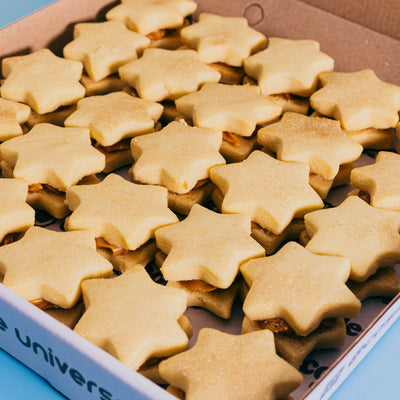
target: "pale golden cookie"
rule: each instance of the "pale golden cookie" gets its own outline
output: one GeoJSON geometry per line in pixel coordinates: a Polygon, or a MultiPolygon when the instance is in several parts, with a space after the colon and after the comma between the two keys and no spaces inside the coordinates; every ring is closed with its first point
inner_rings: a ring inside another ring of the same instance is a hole
{"type": "Polygon", "coordinates": [[[0,248],[0,271],[4,276],[3,284],[27,300],[32,301],[40,299],[63,308],[70,308],[77,302],[81,294],[81,284],[85,279],[100,277],[109,277],[112,273],[112,265],[96,252],[94,236],[89,231],[69,232],[57,232],[38,227],[30,227],[21,240],[0,248]]]}
{"type": "Polygon", "coordinates": [[[188,342],[188,337],[177,321],[186,309],[186,292],[173,288],[167,288],[152,281],[143,267],[138,266],[113,279],[94,279],[84,282],[82,289],[86,311],[75,327],[74,331],[93,343],[111,354],[134,370],[138,370],[145,361],[152,357],[163,357],[172,355],[185,349],[188,342]]]}
{"type": "Polygon", "coordinates": [[[27,105],[23,104],[13,101],[2,99],[0,97],[0,143],[14,137],[19,136],[23,134],[23,130],[21,124],[25,123],[28,119],[30,115],[31,111],[27,105]]]}
{"type": "Polygon", "coordinates": [[[379,152],[376,158],[376,163],[353,169],[351,173],[351,184],[357,188],[369,194],[370,200],[370,204],[375,207],[398,211],[400,211],[400,155],[390,152],[379,152]]]}
{"type": "Polygon", "coordinates": [[[65,59],[55,56],[49,49],[42,49],[28,55],[10,57],[2,60],[2,71],[3,75],[6,79],[0,89],[0,93],[2,98],[27,103],[33,110],[40,114],[47,113],[54,111],[60,106],[74,104],[85,95],[85,88],[79,83],[82,73],[83,65],[79,62],[65,59]]]}
{"type": "Polygon", "coordinates": [[[0,179],[0,242],[2,242],[6,235],[15,232],[24,232],[35,223],[35,211],[25,202],[28,194],[28,184],[22,180],[12,179],[0,179]]]}
{"type": "Polygon", "coordinates": [[[87,97],[79,101],[77,105],[77,110],[68,117],[65,121],[65,126],[72,127],[88,128],[92,138],[102,146],[108,146],[113,145],[122,139],[129,138],[151,132],[153,131],[155,124],[161,116],[163,109],[162,105],[154,102],[136,98],[122,91],[118,91],[104,95],[87,97]]]}
{"type": "Polygon", "coordinates": [[[5,167],[11,169],[13,177],[22,179],[30,184],[43,183],[61,191],[65,191],[67,187],[76,184],[84,177],[102,171],[105,163],[104,156],[92,147],[88,129],[76,128],[64,128],[44,123],[35,125],[33,129],[26,134],[9,140],[0,145],[0,155],[3,172],[5,167]]]}
{"type": "Polygon", "coordinates": [[[288,163],[276,160],[264,153],[256,150],[243,162],[214,167],[210,172],[210,178],[218,187],[224,196],[221,207],[222,213],[238,213],[249,215],[251,219],[262,227],[271,231],[275,234],[281,234],[294,218],[303,217],[306,213],[323,207],[323,202],[309,184],[309,168],[306,164],[294,163],[288,163]]]}
{"type": "Polygon", "coordinates": [[[182,41],[190,47],[197,50],[201,60],[206,63],[211,63],[222,62],[234,66],[242,66],[244,60],[253,53],[262,49],[266,43],[266,37],[261,33],[248,26],[248,22],[246,18],[242,17],[228,17],[207,13],[200,13],[198,22],[182,29],[181,32],[182,41]]]}
{"type": "Polygon", "coordinates": [[[387,128],[395,127],[399,119],[398,111],[400,110],[400,87],[395,85],[384,82],[379,79],[372,70],[366,69],[356,72],[325,72],[320,75],[320,79],[323,87],[314,93],[310,98],[311,105],[315,110],[324,115],[332,117],[340,121],[343,128],[347,130],[360,130],[368,128],[386,129],[387,128]]]}
{"type": "Polygon", "coordinates": [[[350,279],[358,282],[363,281],[376,272],[378,268],[392,265],[400,261],[400,212],[375,208],[371,206],[356,196],[349,196],[337,207],[311,212],[305,216],[305,226],[308,234],[311,238],[306,247],[312,253],[346,257],[350,259],[351,265],[350,279]]]}
{"type": "Polygon", "coordinates": [[[121,3],[107,12],[106,17],[109,20],[117,20],[122,21],[126,24],[128,28],[145,35],[149,34],[160,29],[180,28],[184,23],[184,18],[196,11],[197,5],[194,1],[186,0],[121,0],[121,3]]]}
{"type": "Polygon", "coordinates": [[[347,258],[315,255],[295,242],[290,242],[274,255],[249,261],[242,265],[240,269],[245,280],[250,288],[243,305],[243,311],[248,318],[256,321],[277,318],[283,319],[298,335],[305,336],[315,330],[324,318],[355,317],[360,309],[361,303],[345,285],[350,273],[350,262],[347,258]]]}
{"type": "Polygon", "coordinates": [[[171,50],[152,48],[145,50],[142,57],[123,66],[119,70],[119,74],[122,80],[126,82],[137,91],[139,97],[149,100],[156,101],[160,101],[168,99],[176,99],[189,93],[196,92],[205,82],[219,82],[221,74],[214,69],[201,62],[197,54],[194,50],[171,50]]]}
{"type": "MultiPolygon", "coordinates": [[[[297,335],[292,332],[282,332],[274,333],[275,342],[277,353],[297,369],[299,369],[304,359],[314,350],[338,348],[344,345],[346,334],[346,325],[341,317],[336,319],[330,319],[322,321],[318,328],[305,337],[297,335]]],[[[258,321],[253,321],[245,316],[243,320],[242,329],[242,334],[263,329],[258,321]]]]}
{"type": "Polygon", "coordinates": [[[131,142],[132,155],[135,161],[130,174],[134,180],[144,183],[165,186],[169,191],[181,194],[186,193],[193,189],[199,180],[208,178],[210,168],[219,165],[225,164],[225,160],[219,152],[222,140],[222,132],[215,130],[192,127],[180,122],[172,122],[159,132],[134,138],[131,142]]]}
{"type": "Polygon", "coordinates": [[[244,65],[246,73],[257,80],[262,94],[267,95],[279,93],[290,93],[302,96],[308,96],[315,91],[318,81],[318,76],[321,72],[333,70],[334,60],[330,57],[320,51],[320,46],[318,42],[313,40],[295,40],[272,37],[268,39],[268,47],[264,50],[246,59],[244,65]]]}
{"type": "Polygon", "coordinates": [[[240,264],[252,258],[264,256],[264,249],[250,235],[250,218],[242,215],[216,213],[199,205],[194,205],[187,218],[179,223],[167,226],[156,230],[155,235],[158,248],[168,256],[160,267],[164,277],[168,281],[178,281],[200,279],[219,288],[228,288],[233,282],[237,275],[240,264]]]}
{"type": "Polygon", "coordinates": [[[66,203],[73,212],[66,221],[65,226],[67,230],[76,230],[87,229],[96,237],[102,237],[109,243],[130,250],[135,250],[154,236],[155,230],[161,226],[177,222],[178,218],[167,206],[167,189],[158,186],[142,185],[134,184],[115,174],[109,174],[101,183],[94,185],[69,187],[66,194],[66,203]]]}
{"type": "Polygon", "coordinates": [[[258,132],[257,137],[260,144],[276,154],[278,160],[284,161],[305,163],[310,166],[310,172],[321,176],[326,179],[333,179],[339,172],[340,165],[349,163],[358,159],[364,149],[360,144],[348,137],[340,127],[340,123],[327,118],[319,118],[309,117],[301,114],[288,112],[284,114],[280,121],[262,128],[258,132]]]}
{"type": "Polygon", "coordinates": [[[74,40],[70,42],[64,47],[63,52],[65,58],[82,62],[87,74],[96,81],[98,81],[114,73],[118,72],[119,67],[137,58],[150,43],[150,39],[128,29],[123,22],[117,21],[105,21],[107,22],[84,23],[79,23],[74,26],[74,40]]]}
{"type": "Polygon", "coordinates": [[[217,129],[224,131],[232,132],[242,136],[251,136],[256,128],[256,125],[266,123],[278,118],[281,113],[282,108],[261,95],[258,87],[212,83],[207,83],[197,92],[179,98],[175,102],[178,111],[187,117],[192,119],[194,125],[204,128],[217,129]]]}
{"type": "Polygon", "coordinates": [[[197,342],[193,348],[160,363],[160,374],[166,381],[184,391],[186,400],[219,399],[261,399],[271,400],[283,398],[300,385],[303,378],[299,372],[276,354],[272,332],[267,330],[240,335],[232,335],[208,328],[203,328],[200,332],[197,342]]]}

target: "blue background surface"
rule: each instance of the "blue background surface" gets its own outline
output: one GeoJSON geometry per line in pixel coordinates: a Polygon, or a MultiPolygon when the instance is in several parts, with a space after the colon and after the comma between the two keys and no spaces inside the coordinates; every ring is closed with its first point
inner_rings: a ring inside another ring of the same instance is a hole
{"type": "MultiPolygon", "coordinates": [[[[357,399],[369,400],[384,399],[400,399],[400,318],[395,323],[332,396],[330,400],[357,399]]],[[[48,385],[48,383],[6,353],[0,350],[0,398],[10,400],[34,399],[47,400],[59,400],[65,398],[48,385]]],[[[50,0],[0,0],[0,28],[54,1],[50,0]]]]}

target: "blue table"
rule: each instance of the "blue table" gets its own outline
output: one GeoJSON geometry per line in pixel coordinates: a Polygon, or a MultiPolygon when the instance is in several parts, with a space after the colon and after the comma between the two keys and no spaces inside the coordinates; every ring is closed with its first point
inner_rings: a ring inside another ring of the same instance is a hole
{"type": "MultiPolygon", "coordinates": [[[[400,399],[400,319],[394,324],[333,395],[330,400],[353,399],[373,400],[380,399],[400,399]]],[[[10,400],[38,399],[43,400],[59,400],[65,398],[51,387],[47,382],[6,353],[0,350],[0,398],[10,400]]],[[[4,26],[54,1],[55,0],[15,0],[9,1],[1,0],[2,4],[0,16],[0,27],[4,26]]]]}

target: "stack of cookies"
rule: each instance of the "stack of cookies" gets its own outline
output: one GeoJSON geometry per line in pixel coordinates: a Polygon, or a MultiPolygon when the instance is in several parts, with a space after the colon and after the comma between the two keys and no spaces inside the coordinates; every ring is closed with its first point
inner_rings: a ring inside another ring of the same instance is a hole
{"type": "Polygon", "coordinates": [[[346,330],[344,319],[358,316],[364,299],[374,296],[393,297],[400,291],[400,281],[392,266],[400,261],[400,156],[395,149],[395,130],[399,123],[400,87],[381,81],[370,69],[348,73],[334,71],[334,59],[321,51],[318,41],[269,38],[249,26],[246,19],[202,13],[196,22],[191,17],[197,6],[193,0],[124,0],[106,13],[106,21],[76,24],[72,38],[59,58],[48,49],[3,59],[0,92],[0,204],[0,272],[3,284],[109,353],[182,399],[284,399],[301,384],[302,376],[298,370],[312,349],[343,347],[346,330]],[[239,336],[196,325],[183,313],[190,307],[201,307],[223,320],[231,319],[233,304],[240,304],[243,322],[239,336]],[[58,223],[48,228],[35,226],[35,214],[50,214],[58,223]],[[365,151],[378,152],[375,164],[365,165],[365,151]],[[333,193],[349,194],[334,206],[328,202],[333,193]],[[191,321],[199,331],[197,342],[187,351],[193,332],[191,321]]]}

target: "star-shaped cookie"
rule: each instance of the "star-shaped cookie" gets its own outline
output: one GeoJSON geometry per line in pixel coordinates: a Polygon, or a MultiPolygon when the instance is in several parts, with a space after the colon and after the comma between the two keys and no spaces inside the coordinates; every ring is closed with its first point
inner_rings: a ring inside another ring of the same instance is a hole
{"type": "Polygon", "coordinates": [[[225,164],[225,160],[219,152],[222,140],[222,132],[214,130],[192,127],[180,122],[172,122],[158,132],[134,138],[131,142],[132,154],[135,162],[130,173],[134,180],[148,184],[163,185],[171,192],[183,194],[191,191],[199,180],[208,178],[210,168],[219,165],[225,164]]]}
{"type": "Polygon", "coordinates": [[[33,110],[40,114],[48,113],[56,110],[59,106],[74,104],[85,95],[85,88],[79,83],[82,73],[83,66],[80,62],[57,57],[49,49],[42,49],[33,53],[22,56],[16,56],[3,59],[2,64],[2,72],[5,79],[3,84],[0,89],[1,98],[17,101],[28,104],[33,110]]]}
{"type": "Polygon", "coordinates": [[[279,161],[264,153],[256,150],[243,162],[214,167],[210,171],[210,178],[218,187],[224,196],[221,207],[222,213],[236,213],[249,215],[254,222],[276,234],[281,233],[295,217],[303,217],[306,213],[323,207],[322,200],[309,184],[309,168],[306,164],[290,163],[279,161]]]}
{"type": "Polygon", "coordinates": [[[85,279],[101,277],[110,277],[112,273],[112,264],[96,253],[95,237],[89,231],[69,232],[57,232],[39,227],[30,227],[22,239],[0,248],[0,271],[4,276],[4,285],[29,301],[41,299],[63,308],[70,308],[77,302],[81,294],[81,284],[85,279]]]}
{"type": "Polygon", "coordinates": [[[168,382],[186,393],[186,399],[196,400],[209,399],[262,399],[271,400],[284,398],[302,382],[302,374],[276,354],[272,331],[265,330],[241,335],[233,335],[209,328],[203,328],[200,332],[195,346],[160,363],[160,374],[168,382]]]}
{"type": "Polygon", "coordinates": [[[172,29],[182,27],[185,17],[193,13],[196,9],[197,5],[194,1],[186,0],[121,0],[121,3],[107,12],[106,17],[109,20],[118,20],[124,22],[128,28],[133,30],[143,35],[147,35],[160,29],[172,29]]]}
{"type": "Polygon", "coordinates": [[[313,109],[324,115],[332,117],[340,121],[343,128],[347,130],[359,130],[370,128],[384,129],[394,127],[399,120],[400,100],[400,86],[387,83],[380,80],[373,71],[369,69],[349,73],[343,72],[323,72],[319,77],[323,87],[310,96],[310,103],[313,109]]]}
{"type": "Polygon", "coordinates": [[[85,229],[91,231],[94,236],[103,238],[110,243],[126,249],[134,250],[152,238],[156,229],[168,224],[177,222],[178,218],[167,206],[167,191],[164,187],[134,184],[115,174],[109,174],[101,183],[92,185],[83,185],[70,187],[66,194],[66,203],[73,212],[68,218],[65,225],[67,230],[80,230],[85,229]]]}
{"type": "Polygon", "coordinates": [[[266,43],[266,38],[263,34],[248,26],[248,22],[246,18],[242,17],[228,17],[207,13],[201,13],[198,22],[181,29],[181,36],[183,43],[192,48],[196,49],[201,60],[206,63],[211,63],[222,62],[232,66],[242,66],[244,59],[248,57],[253,53],[262,49],[266,43]]]}
{"type": "Polygon", "coordinates": [[[160,101],[168,99],[175,99],[187,94],[197,91],[200,86],[206,82],[218,82],[222,76],[219,72],[200,61],[197,53],[193,50],[186,49],[180,50],[171,50],[155,48],[145,49],[142,57],[123,66],[119,70],[119,74],[122,80],[126,82],[137,91],[139,97],[149,100],[156,101],[160,101]]]}
{"type": "Polygon", "coordinates": [[[339,122],[326,118],[315,118],[296,113],[289,112],[284,114],[280,121],[260,129],[257,134],[257,138],[260,144],[276,154],[278,159],[283,161],[304,163],[310,165],[310,172],[317,174],[326,179],[332,179],[338,174],[340,165],[352,162],[359,158],[364,148],[358,143],[350,138],[341,128],[339,122]]]}
{"type": "Polygon", "coordinates": [[[123,22],[117,21],[105,21],[107,22],[89,23],[79,23],[74,26],[74,40],[70,42],[64,47],[63,52],[65,58],[82,62],[87,73],[93,80],[98,81],[114,73],[118,72],[119,67],[137,58],[140,53],[150,44],[150,39],[128,29],[123,22]]]}
{"type": "Polygon", "coordinates": [[[31,111],[27,105],[23,104],[13,101],[2,99],[0,97],[0,143],[14,137],[22,135],[23,131],[21,125],[27,121],[30,115],[31,111]]]}
{"type": "Polygon", "coordinates": [[[289,93],[302,96],[308,96],[315,91],[318,81],[318,76],[321,72],[333,70],[334,60],[330,57],[320,51],[320,46],[318,42],[313,40],[295,40],[272,37],[268,39],[268,48],[246,59],[244,63],[244,67],[247,74],[257,80],[262,94],[267,95],[282,93],[289,93]]]}
{"type": "Polygon", "coordinates": [[[250,217],[236,214],[220,214],[195,204],[187,218],[178,223],[158,229],[155,234],[158,249],[168,255],[162,265],[161,270],[165,279],[175,281],[199,279],[219,288],[228,288],[233,282],[239,270],[240,265],[251,258],[260,257],[265,254],[263,247],[251,237],[250,217]]]}
{"type": "Polygon", "coordinates": [[[272,256],[251,260],[242,265],[240,269],[245,280],[250,288],[243,305],[243,310],[246,316],[252,320],[264,320],[274,318],[283,319],[298,335],[305,336],[315,330],[323,319],[342,317],[355,317],[360,310],[361,303],[348,288],[345,283],[350,275],[350,260],[344,257],[323,256],[314,254],[295,242],[289,242],[279,252],[272,256]]]}
{"type": "Polygon", "coordinates": [[[374,207],[400,211],[400,155],[395,153],[382,151],[378,153],[375,164],[368,165],[353,169],[351,173],[351,184],[357,188],[368,193],[370,197],[370,204],[374,207]]]}
{"type": "Polygon", "coordinates": [[[77,110],[70,115],[65,121],[65,127],[78,127],[90,129],[91,137],[103,146],[109,146],[114,144],[123,139],[146,133],[152,132],[155,124],[161,116],[163,109],[161,104],[137,98],[130,95],[122,91],[116,92],[104,95],[87,97],[78,101],[77,110]]]}
{"type": "Polygon", "coordinates": [[[67,187],[77,184],[83,177],[103,171],[105,162],[103,155],[91,146],[89,130],[81,128],[64,128],[49,124],[44,123],[36,125],[25,135],[8,140],[0,145],[0,153],[1,163],[13,169],[13,177],[25,180],[28,184],[45,183],[61,191],[65,191],[67,187]]]}
{"type": "Polygon", "coordinates": [[[138,369],[147,360],[152,357],[162,357],[169,356],[185,349],[188,342],[188,337],[177,321],[186,309],[186,293],[178,289],[165,287],[152,281],[143,267],[138,266],[113,279],[93,279],[83,283],[82,290],[86,311],[75,327],[74,331],[101,348],[107,351],[134,370],[138,369]]]}
{"type": "Polygon", "coordinates": [[[0,179],[0,242],[2,242],[5,236],[10,233],[17,232],[25,232],[29,227],[34,225],[35,221],[35,211],[26,202],[28,191],[28,184],[22,180],[16,179],[0,179]]]}
{"type": "Polygon", "coordinates": [[[260,94],[259,88],[255,86],[229,85],[214,83],[206,83],[198,92],[192,93],[175,100],[177,110],[185,116],[192,119],[194,125],[204,128],[217,129],[224,131],[232,132],[242,136],[251,136],[255,129],[256,125],[266,123],[278,118],[281,113],[282,108],[275,103],[260,94]]]}
{"type": "Polygon", "coordinates": [[[363,281],[376,272],[378,268],[392,265],[400,261],[400,212],[375,208],[369,205],[357,196],[350,196],[337,207],[311,212],[305,216],[305,225],[307,232],[311,239],[305,247],[313,253],[346,257],[351,260],[351,270],[350,279],[358,282],[363,281]]]}

